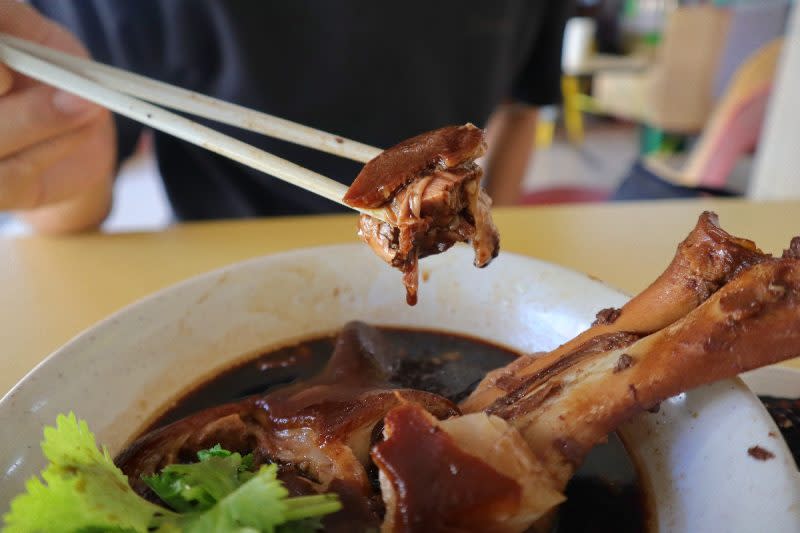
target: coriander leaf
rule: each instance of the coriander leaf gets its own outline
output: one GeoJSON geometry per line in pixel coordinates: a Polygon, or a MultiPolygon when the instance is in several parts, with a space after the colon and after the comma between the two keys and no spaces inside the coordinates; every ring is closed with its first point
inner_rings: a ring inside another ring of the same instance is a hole
{"type": "Polygon", "coordinates": [[[220,444],[215,444],[212,448],[205,450],[201,450],[197,452],[198,459],[201,461],[204,461],[213,456],[216,457],[228,457],[232,455],[232,452],[229,451],[222,448],[220,444]]]}
{"type": "MultiPolygon", "coordinates": [[[[198,459],[202,462],[207,460],[212,457],[219,457],[224,458],[234,456],[239,456],[239,454],[231,452],[222,448],[220,444],[217,444],[208,450],[201,450],[197,452],[198,459]]],[[[239,467],[240,472],[251,471],[253,470],[254,462],[254,457],[252,453],[241,456],[241,463],[239,467]]]]}
{"type": "Polygon", "coordinates": [[[159,496],[177,509],[186,510],[183,514],[174,513],[140,498],[130,487],[125,476],[113,463],[106,449],[99,450],[87,424],[71,413],[67,416],[59,415],[55,428],[46,427],[42,448],[50,463],[39,478],[35,477],[27,482],[27,491],[12,500],[11,510],[5,517],[4,533],[72,533],[79,532],[154,533],[201,533],[221,531],[237,533],[309,533],[319,530],[322,516],[339,510],[341,506],[335,494],[289,497],[287,490],[277,476],[277,465],[264,466],[257,472],[250,472],[253,457],[229,452],[218,446],[197,454],[201,462],[189,465],[172,465],[146,480],[159,496]]]}
{"type": "Polygon", "coordinates": [[[220,531],[242,532],[246,531],[273,532],[277,526],[286,521],[286,500],[288,492],[277,478],[277,466],[271,465],[262,468],[258,473],[236,490],[218,501],[214,507],[204,512],[187,516],[181,524],[185,533],[200,533],[220,531]]]}
{"type": "Polygon", "coordinates": [[[26,484],[26,492],[13,498],[10,511],[4,516],[4,533],[68,533],[76,531],[146,532],[173,513],[140,498],[130,487],[124,474],[115,466],[106,449],[100,450],[85,421],[78,421],[74,413],[57,417],[56,427],[45,427],[42,449],[50,463],[39,478],[34,476],[26,484]]]}
{"type": "Polygon", "coordinates": [[[341,509],[341,505],[336,494],[330,493],[325,494],[291,497],[286,500],[287,509],[286,516],[287,521],[293,521],[311,519],[323,516],[337,511],[341,509]]]}
{"type": "Polygon", "coordinates": [[[273,464],[262,468],[249,480],[236,490],[221,500],[213,507],[203,512],[186,515],[181,524],[185,533],[208,533],[218,531],[227,531],[241,533],[259,532],[276,533],[305,533],[319,530],[319,517],[339,510],[341,506],[336,495],[318,495],[289,498],[287,490],[277,478],[277,466],[273,464]]]}
{"type": "Polygon", "coordinates": [[[239,487],[251,474],[245,475],[248,467],[252,465],[252,455],[248,455],[243,458],[240,454],[227,451],[218,446],[197,453],[200,462],[189,464],[176,464],[165,467],[160,474],[143,477],[143,481],[168,505],[173,509],[180,512],[198,511],[207,509],[239,487]]]}
{"type": "MultiPolygon", "coordinates": [[[[240,472],[252,472],[254,468],[254,457],[252,453],[243,456],[240,468],[240,472]]],[[[240,479],[242,477],[240,474],[240,479]]]]}

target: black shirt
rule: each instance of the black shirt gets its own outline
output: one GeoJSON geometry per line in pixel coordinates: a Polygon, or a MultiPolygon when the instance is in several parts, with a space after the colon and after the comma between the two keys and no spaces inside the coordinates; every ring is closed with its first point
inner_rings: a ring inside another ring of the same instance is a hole
{"type": "MultiPolygon", "coordinates": [[[[383,148],[424,131],[450,124],[470,122],[483,125],[496,105],[509,98],[539,106],[558,102],[562,31],[571,2],[563,0],[427,0],[396,2],[365,0],[292,0],[288,1],[230,0],[33,0],[35,6],[79,35],[96,60],[383,148]]],[[[344,208],[269,176],[162,133],[154,133],[158,163],[170,201],[179,219],[198,219],[336,211],[344,208]]],[[[212,127],[349,185],[360,169],[359,163],[214,123],[212,127]]],[[[117,118],[121,157],[129,155],[141,131],[141,125],[117,118]]]]}

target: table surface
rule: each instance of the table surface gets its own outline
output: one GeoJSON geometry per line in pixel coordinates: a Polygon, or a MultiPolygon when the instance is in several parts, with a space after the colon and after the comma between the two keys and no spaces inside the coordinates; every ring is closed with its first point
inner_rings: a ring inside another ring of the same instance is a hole
{"type": "MultiPolygon", "coordinates": [[[[57,238],[33,237],[0,240],[0,396],[50,353],[83,330],[117,310],[153,292],[187,278],[244,259],[294,248],[355,241],[355,216],[335,215],[184,224],[156,233],[94,234],[57,238]]],[[[702,210],[715,210],[720,216],[721,225],[731,233],[755,240],[763,250],[779,254],[794,235],[800,234],[800,201],[764,203],[717,199],[642,203],[580,205],[495,209],[495,219],[502,235],[502,249],[547,260],[592,275],[629,293],[636,293],[650,283],[668,264],[677,246],[694,225],[702,210]]],[[[783,364],[800,369],[800,358],[783,364]]]]}

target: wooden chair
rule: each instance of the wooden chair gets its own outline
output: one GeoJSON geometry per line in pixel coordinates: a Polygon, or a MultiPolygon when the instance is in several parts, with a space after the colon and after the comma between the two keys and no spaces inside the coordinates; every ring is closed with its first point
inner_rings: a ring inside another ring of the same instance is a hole
{"type": "Polygon", "coordinates": [[[784,39],[776,39],[756,51],[738,68],[722,98],[717,105],[683,168],[677,170],[668,165],[664,159],[654,156],[644,158],[644,165],[660,177],[678,185],[689,187],[723,188],[731,172],[741,156],[754,149],[758,141],[777,67],[784,39]]]}
{"type": "Polygon", "coordinates": [[[713,107],[712,90],[716,68],[725,43],[731,16],[730,10],[708,5],[682,6],[669,14],[655,59],[650,67],[642,71],[610,71],[598,74],[594,79],[593,92],[594,101],[601,111],[610,115],[639,122],[661,130],[677,133],[695,134],[703,127],[713,107]]]}

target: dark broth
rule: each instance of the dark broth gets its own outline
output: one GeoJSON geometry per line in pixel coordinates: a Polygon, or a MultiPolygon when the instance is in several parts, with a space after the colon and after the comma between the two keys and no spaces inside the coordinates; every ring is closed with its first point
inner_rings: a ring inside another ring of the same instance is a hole
{"type": "MultiPolygon", "coordinates": [[[[646,516],[643,497],[636,468],[619,438],[612,434],[607,444],[595,447],[566,489],[567,501],[561,506],[556,531],[560,533],[605,532],[624,533],[646,531],[646,516]]],[[[457,401],[463,399],[486,373],[509,362],[519,355],[511,350],[474,338],[432,331],[389,328],[380,328],[394,348],[400,350],[404,356],[397,374],[401,376],[399,385],[433,392],[457,401]]],[[[266,392],[270,388],[314,375],[323,368],[333,349],[334,336],[324,336],[271,351],[222,372],[209,381],[200,384],[168,408],[147,431],[163,426],[198,411],[245,397],[266,392]]]]}

